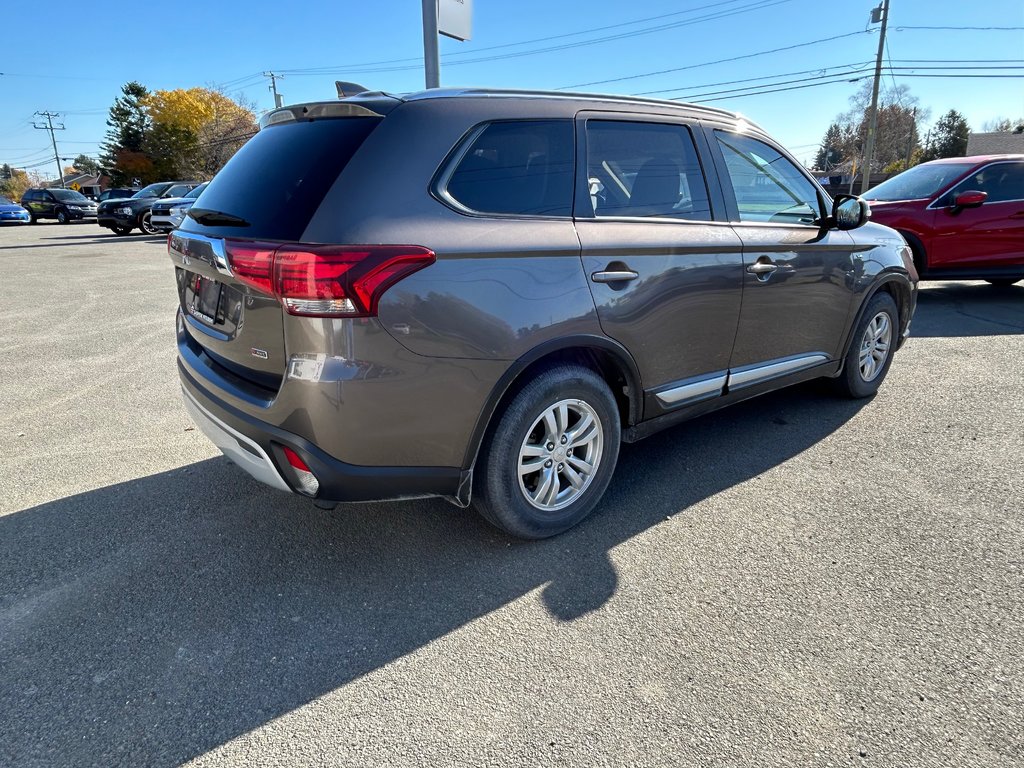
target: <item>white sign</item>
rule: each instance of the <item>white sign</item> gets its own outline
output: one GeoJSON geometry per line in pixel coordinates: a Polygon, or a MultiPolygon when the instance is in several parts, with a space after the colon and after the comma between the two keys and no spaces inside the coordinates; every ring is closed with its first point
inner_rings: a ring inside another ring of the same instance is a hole
{"type": "Polygon", "coordinates": [[[437,0],[438,6],[438,33],[445,35],[461,41],[471,40],[472,14],[472,0],[437,0]]]}

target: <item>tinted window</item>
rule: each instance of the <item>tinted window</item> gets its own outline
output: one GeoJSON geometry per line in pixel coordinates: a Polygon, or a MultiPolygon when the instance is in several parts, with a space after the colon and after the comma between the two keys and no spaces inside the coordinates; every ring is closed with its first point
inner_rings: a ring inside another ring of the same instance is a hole
{"type": "Polygon", "coordinates": [[[595,216],[665,217],[694,220],[711,220],[706,186],[689,129],[678,125],[608,121],[587,121],[587,163],[589,198],[595,216]]]}
{"type": "Polygon", "coordinates": [[[725,160],[732,189],[735,195],[740,221],[803,224],[813,225],[820,217],[820,203],[816,187],[798,169],[795,165],[766,143],[743,135],[715,132],[725,160]]]}
{"type": "Polygon", "coordinates": [[[165,183],[155,183],[145,187],[133,195],[132,197],[136,199],[141,199],[151,197],[158,197],[168,185],[165,183]]]}
{"type": "Polygon", "coordinates": [[[88,199],[78,191],[62,189],[52,190],[53,196],[58,200],[64,202],[76,202],[80,203],[84,202],[88,202],[88,199]]]}
{"type": "Polygon", "coordinates": [[[986,166],[960,183],[938,203],[942,205],[951,205],[956,195],[967,190],[987,192],[986,204],[992,203],[1024,200],[1024,163],[997,163],[986,166]]]}
{"type": "Polygon", "coordinates": [[[547,216],[570,216],[572,211],[574,152],[573,123],[567,120],[492,123],[477,135],[451,175],[446,186],[447,195],[461,205],[473,211],[483,213],[547,216]]]}
{"type": "Polygon", "coordinates": [[[361,118],[334,118],[284,123],[262,129],[238,151],[202,192],[201,212],[213,211],[241,219],[248,224],[240,226],[201,226],[193,219],[185,219],[183,229],[227,236],[253,237],[298,241],[332,185],[371,131],[380,123],[380,118],[361,118]]]}

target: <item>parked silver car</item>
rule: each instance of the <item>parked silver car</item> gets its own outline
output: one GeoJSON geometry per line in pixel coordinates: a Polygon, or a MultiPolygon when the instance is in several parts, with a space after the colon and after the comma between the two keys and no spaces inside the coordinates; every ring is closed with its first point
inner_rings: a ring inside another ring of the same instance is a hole
{"type": "Polygon", "coordinates": [[[801,166],[755,124],[720,109],[638,98],[481,90],[437,90],[401,97],[375,93],[275,110],[263,118],[261,129],[210,183],[168,242],[180,296],[177,324],[179,367],[186,405],[202,430],[240,467],[272,487],[329,502],[439,495],[478,509],[490,522],[519,537],[538,538],[563,532],[594,510],[611,479],[621,444],[740,400],[816,377],[829,377],[846,396],[867,397],[878,389],[908,331],[916,300],[916,276],[907,244],[891,229],[868,223],[869,208],[857,197],[830,199],[801,166]]]}
{"type": "Polygon", "coordinates": [[[203,183],[193,189],[184,196],[177,198],[162,199],[154,203],[151,210],[150,222],[153,229],[165,233],[177,228],[183,220],[188,210],[206,187],[208,183],[203,183]]]}

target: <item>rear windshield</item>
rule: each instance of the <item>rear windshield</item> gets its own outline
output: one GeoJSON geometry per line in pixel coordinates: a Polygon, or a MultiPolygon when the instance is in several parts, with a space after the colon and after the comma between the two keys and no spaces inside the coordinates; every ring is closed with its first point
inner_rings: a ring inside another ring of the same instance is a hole
{"type": "Polygon", "coordinates": [[[916,166],[890,179],[867,191],[864,195],[867,200],[886,201],[914,200],[930,198],[946,187],[951,182],[974,166],[969,163],[937,163],[916,166]]]}
{"type": "Polygon", "coordinates": [[[210,219],[208,226],[186,217],[182,229],[227,237],[258,238],[286,241],[298,241],[333,183],[369,134],[380,122],[381,118],[336,118],[280,124],[263,129],[239,150],[209,184],[189,215],[210,219]],[[222,214],[239,223],[227,227],[208,212],[222,214]]]}

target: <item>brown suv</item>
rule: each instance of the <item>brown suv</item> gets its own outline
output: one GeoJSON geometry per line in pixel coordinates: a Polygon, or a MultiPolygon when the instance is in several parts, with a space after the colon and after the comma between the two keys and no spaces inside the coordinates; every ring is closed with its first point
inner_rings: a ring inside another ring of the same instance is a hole
{"type": "Polygon", "coordinates": [[[594,510],[611,479],[622,440],[632,441],[710,410],[803,380],[830,376],[848,397],[873,395],[906,336],[916,301],[916,276],[907,244],[893,230],[867,223],[868,207],[856,197],[832,201],[797,162],[757,126],[720,109],[624,97],[475,90],[438,90],[401,97],[376,93],[276,110],[263,118],[261,130],[210,183],[168,242],[181,298],[176,329],[185,402],[198,425],[237,465],[273,487],[329,502],[439,495],[478,509],[489,521],[520,537],[538,538],[564,531],[594,510]]]}

